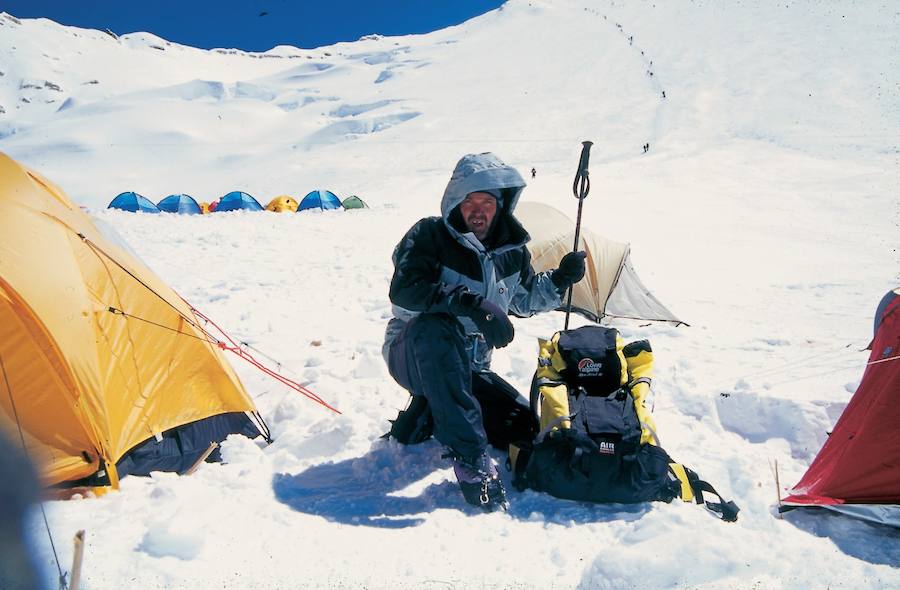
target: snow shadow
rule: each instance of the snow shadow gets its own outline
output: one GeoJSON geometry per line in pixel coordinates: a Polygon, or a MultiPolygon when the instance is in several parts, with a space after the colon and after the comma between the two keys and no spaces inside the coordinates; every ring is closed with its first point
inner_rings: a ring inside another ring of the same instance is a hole
{"type": "Polygon", "coordinates": [[[287,82],[302,81],[314,76],[320,76],[325,72],[336,69],[333,64],[325,63],[307,63],[289,69],[269,78],[269,79],[282,82],[287,82]]]}
{"type": "MultiPolygon", "coordinates": [[[[440,509],[453,509],[475,516],[482,514],[481,510],[465,502],[450,470],[442,481],[429,483],[421,481],[441,476],[435,472],[448,469],[449,462],[441,457],[442,447],[433,441],[413,446],[404,446],[392,441],[377,441],[366,455],[339,462],[316,465],[296,475],[276,474],[273,479],[273,490],[276,498],[297,511],[323,517],[330,521],[353,525],[387,528],[403,528],[423,524],[428,513],[440,509]]],[[[564,525],[589,522],[632,521],[641,518],[651,507],[646,503],[630,505],[617,504],[601,505],[567,501],[532,491],[520,493],[512,488],[509,475],[501,466],[501,475],[508,492],[510,508],[507,514],[515,520],[549,522],[564,525]]],[[[495,458],[500,462],[506,459],[495,452],[495,458]]]]}
{"type": "Polygon", "coordinates": [[[379,441],[363,456],[339,462],[316,465],[296,475],[276,474],[273,479],[273,489],[277,499],[298,511],[320,516],[334,522],[389,528],[403,528],[424,523],[423,514],[438,508],[449,508],[453,506],[449,492],[450,482],[428,486],[420,495],[413,497],[392,495],[429,475],[441,467],[440,455],[417,448],[417,453],[403,454],[397,442],[379,441]]]}
{"type": "Polygon", "coordinates": [[[382,100],[371,103],[355,105],[344,104],[333,110],[330,114],[332,116],[342,118],[356,116],[382,107],[398,101],[396,100],[389,99],[387,100],[382,100]]]}
{"type": "Polygon", "coordinates": [[[836,421],[830,417],[827,404],[789,400],[765,396],[751,391],[733,391],[725,395],[720,395],[714,399],[720,423],[724,429],[735,433],[752,443],[762,443],[775,438],[782,438],[790,443],[792,457],[803,461],[810,461],[825,442],[826,433],[836,421]]]}
{"type": "Polygon", "coordinates": [[[380,72],[378,76],[374,82],[375,84],[379,84],[384,82],[394,77],[395,73],[392,69],[388,68],[380,72]]]}
{"type": "Polygon", "coordinates": [[[874,564],[881,564],[900,568],[900,530],[892,526],[872,523],[821,508],[798,508],[783,514],[784,520],[804,531],[818,537],[830,539],[838,549],[849,556],[874,564]]]}
{"type": "Polygon", "coordinates": [[[378,133],[423,114],[416,111],[408,111],[399,113],[374,117],[370,119],[344,119],[326,126],[308,136],[304,141],[308,143],[334,143],[373,133],[378,133]]]}

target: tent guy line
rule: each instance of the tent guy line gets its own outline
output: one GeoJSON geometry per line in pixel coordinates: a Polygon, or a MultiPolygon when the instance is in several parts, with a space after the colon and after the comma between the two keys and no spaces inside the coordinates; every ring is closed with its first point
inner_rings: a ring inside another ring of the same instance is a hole
{"type": "MultiPolygon", "coordinates": [[[[229,351],[235,354],[240,358],[248,362],[268,375],[337,414],[342,414],[342,412],[326,402],[316,394],[301,384],[290,379],[278,373],[267,367],[258,361],[249,353],[244,350],[223,330],[211,320],[194,307],[188,304],[193,312],[205,321],[211,324],[224,335],[231,345],[219,339],[217,346],[223,350],[229,351]]],[[[215,337],[202,327],[200,329],[211,338],[215,339],[215,337]]]]}
{"type": "Polygon", "coordinates": [[[780,381],[768,383],[769,386],[781,385],[794,382],[837,373],[853,369],[857,367],[859,363],[853,362],[852,364],[848,364],[845,366],[836,368],[832,370],[823,372],[817,372],[806,375],[804,375],[793,377],[780,381]]]}
{"type": "MultiPolygon", "coordinates": [[[[315,402],[338,414],[342,413],[303,385],[292,380],[263,365],[247,352],[240,348],[228,334],[206,316],[182,298],[184,302],[196,316],[211,324],[227,339],[228,343],[216,337],[203,327],[188,317],[118,261],[83,234],[74,230],[65,223],[54,216],[48,215],[73,232],[96,254],[101,254],[170,307],[186,322],[194,328],[208,337],[207,342],[223,350],[230,351],[268,375],[315,402]]],[[[126,313],[110,306],[109,311],[138,319],[171,330],[172,329],[126,313]]],[[[179,330],[173,330],[180,334],[185,334],[179,330]]],[[[198,335],[193,337],[203,340],[198,335]]]]}
{"type": "Polygon", "coordinates": [[[124,311],[113,306],[109,306],[108,311],[116,315],[120,315],[140,321],[144,322],[162,329],[168,330],[177,334],[190,337],[219,346],[218,345],[218,341],[210,340],[209,337],[203,337],[192,334],[188,334],[183,332],[178,329],[158,323],[153,321],[124,311]]]}
{"type": "MultiPolygon", "coordinates": [[[[830,366],[832,359],[839,358],[846,350],[854,345],[850,343],[840,349],[828,351],[809,356],[799,359],[795,362],[785,363],[764,369],[751,373],[735,376],[731,378],[726,382],[719,383],[714,388],[722,388],[736,381],[752,379],[762,377],[777,376],[785,374],[792,370],[802,366],[804,369],[813,368],[819,366],[830,366]]],[[[865,350],[864,348],[859,351],[865,350]]]]}
{"type": "Polygon", "coordinates": [[[868,366],[881,363],[893,361],[900,360],[900,355],[890,357],[886,358],[868,362],[866,366],[868,366]]]}

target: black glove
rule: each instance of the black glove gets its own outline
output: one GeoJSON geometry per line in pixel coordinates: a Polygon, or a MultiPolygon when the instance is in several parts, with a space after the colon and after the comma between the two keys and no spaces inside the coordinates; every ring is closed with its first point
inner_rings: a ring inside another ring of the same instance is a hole
{"type": "Polygon", "coordinates": [[[483,298],[482,296],[463,289],[459,289],[451,293],[448,304],[449,311],[455,315],[468,317],[475,323],[488,345],[492,347],[501,348],[509,344],[514,336],[514,328],[505,311],[495,304],[483,298]]]}
{"type": "Polygon", "coordinates": [[[563,291],[579,281],[584,277],[586,252],[582,251],[576,252],[569,252],[562,258],[557,269],[551,272],[551,280],[558,290],[563,291]]]}

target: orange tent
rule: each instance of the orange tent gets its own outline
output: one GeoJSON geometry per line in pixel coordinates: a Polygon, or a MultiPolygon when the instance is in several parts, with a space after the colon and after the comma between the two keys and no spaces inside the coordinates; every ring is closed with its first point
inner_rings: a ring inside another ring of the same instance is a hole
{"type": "Polygon", "coordinates": [[[295,199],[288,195],[281,195],[272,199],[266,206],[266,210],[274,212],[296,212],[298,207],[298,203],[295,199]]]}
{"type": "Polygon", "coordinates": [[[42,468],[46,485],[89,479],[92,485],[117,484],[120,473],[144,473],[154,470],[180,470],[200,457],[213,441],[221,441],[230,431],[254,435],[266,430],[248,394],[219,349],[208,341],[188,304],[136,258],[104,236],[85,213],[52,184],[0,152],[0,428],[16,439],[21,427],[29,456],[42,468]]]}

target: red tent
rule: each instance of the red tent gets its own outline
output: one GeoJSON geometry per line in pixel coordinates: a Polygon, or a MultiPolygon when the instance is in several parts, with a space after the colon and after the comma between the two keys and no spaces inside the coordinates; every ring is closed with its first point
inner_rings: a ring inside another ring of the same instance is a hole
{"type": "Polygon", "coordinates": [[[801,480],[784,500],[783,511],[799,506],[821,506],[870,520],[900,526],[900,288],[890,291],[882,300],[875,315],[875,335],[870,347],[871,353],[861,383],[836,424],[830,436],[801,480]]]}

